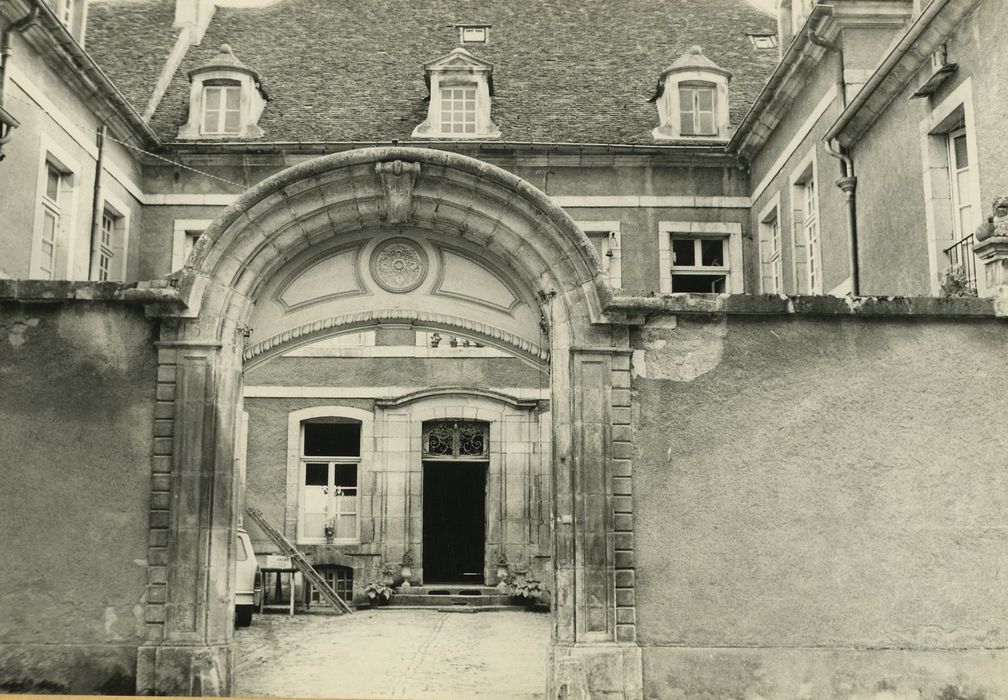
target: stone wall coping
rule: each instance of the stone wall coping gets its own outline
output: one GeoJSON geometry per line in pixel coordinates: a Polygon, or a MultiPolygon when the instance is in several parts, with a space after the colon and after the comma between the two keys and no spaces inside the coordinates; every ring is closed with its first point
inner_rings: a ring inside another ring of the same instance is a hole
{"type": "Polygon", "coordinates": [[[147,306],[169,307],[179,310],[184,309],[184,303],[177,290],[168,279],[136,283],[103,282],[93,281],[61,281],[14,279],[0,279],[0,302],[8,301],[21,302],[56,302],[83,301],[122,302],[147,306]]]}
{"type": "Polygon", "coordinates": [[[606,307],[606,312],[633,315],[677,314],[682,315],[770,315],[878,317],[951,317],[1008,318],[1008,310],[994,298],[956,297],[909,297],[887,296],[837,297],[829,296],[718,294],[673,293],[644,295],[616,295],[606,307]]]}
{"type": "MultiPolygon", "coordinates": [[[[675,314],[682,315],[756,315],[884,317],[949,317],[1008,318],[1008,310],[994,298],[952,297],[886,297],[880,296],[846,297],[787,295],[703,294],[673,293],[665,294],[617,295],[607,304],[606,312],[633,315],[675,314]]],[[[134,283],[0,279],[0,302],[51,302],[92,301],[117,302],[184,309],[184,302],[170,280],[157,280],[134,283]]]]}

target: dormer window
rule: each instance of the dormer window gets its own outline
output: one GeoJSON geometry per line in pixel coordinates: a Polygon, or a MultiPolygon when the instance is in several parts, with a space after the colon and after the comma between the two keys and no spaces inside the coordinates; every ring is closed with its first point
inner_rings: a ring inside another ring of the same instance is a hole
{"type": "Polygon", "coordinates": [[[180,129],[178,139],[223,138],[260,138],[264,133],[257,123],[268,98],[260,80],[259,74],[242,63],[234,54],[230,46],[224,43],[213,59],[189,71],[191,81],[189,119],[180,129]]]}
{"type": "Polygon", "coordinates": [[[653,130],[653,137],[657,140],[688,139],[710,139],[727,140],[729,136],[728,85],[731,74],[703,55],[700,46],[694,46],[673,63],[660,77],[657,89],[651,100],[656,103],[659,115],[659,126],[653,130]]]}
{"type": "Polygon", "coordinates": [[[203,96],[203,115],[202,130],[203,134],[224,135],[238,135],[241,124],[240,116],[241,86],[236,82],[222,82],[218,84],[210,84],[204,83],[203,96]]]}
{"type": "Polygon", "coordinates": [[[464,44],[469,43],[469,44],[476,43],[484,44],[488,42],[490,25],[478,24],[460,24],[456,26],[459,31],[459,41],[464,44]]]}
{"type": "Polygon", "coordinates": [[[449,54],[425,65],[425,77],[430,93],[430,100],[427,119],[414,129],[412,138],[480,139],[500,137],[500,130],[491,120],[490,116],[493,85],[492,65],[475,57],[463,48],[457,48],[449,54]]]}

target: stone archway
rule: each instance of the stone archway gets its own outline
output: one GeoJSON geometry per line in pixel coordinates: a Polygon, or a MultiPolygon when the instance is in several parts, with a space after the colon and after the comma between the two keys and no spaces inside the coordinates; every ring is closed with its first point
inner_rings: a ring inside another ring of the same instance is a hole
{"type": "Polygon", "coordinates": [[[327,156],[292,167],[249,189],[207,229],[177,281],[188,310],[163,320],[159,349],[158,398],[154,471],[170,481],[170,500],[152,501],[147,614],[149,639],[138,655],[138,690],[158,694],[228,694],[234,666],[230,610],[236,500],[234,429],[240,397],[247,322],[263,288],[286,261],[313,246],[366,229],[407,224],[476,244],[492,256],[538,301],[548,333],[551,373],[554,516],[555,614],[551,691],[568,698],[587,693],[641,697],[640,651],[634,644],[632,525],[629,486],[629,364],[626,327],[603,313],[612,294],[591,244],[570,218],[541,192],[514,175],[465,156],[431,150],[392,147],[359,150],[327,156]]]}

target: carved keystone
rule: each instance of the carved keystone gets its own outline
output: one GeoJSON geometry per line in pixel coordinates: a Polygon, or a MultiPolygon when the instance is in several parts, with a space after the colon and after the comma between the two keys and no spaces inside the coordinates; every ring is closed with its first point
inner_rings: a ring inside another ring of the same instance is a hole
{"type": "Polygon", "coordinates": [[[389,223],[401,223],[409,221],[412,216],[411,206],[413,193],[416,179],[420,172],[420,164],[397,161],[376,163],[376,173],[381,179],[384,191],[384,198],[380,206],[380,212],[383,219],[389,223]]]}

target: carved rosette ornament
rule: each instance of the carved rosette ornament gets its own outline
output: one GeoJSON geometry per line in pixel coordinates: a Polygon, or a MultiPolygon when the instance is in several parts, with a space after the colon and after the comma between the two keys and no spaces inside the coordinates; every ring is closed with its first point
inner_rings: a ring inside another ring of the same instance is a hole
{"type": "Polygon", "coordinates": [[[420,172],[420,164],[397,161],[376,163],[376,173],[381,181],[384,195],[380,205],[380,216],[388,223],[403,223],[409,221],[412,217],[411,205],[416,179],[420,172]]]}
{"type": "Polygon", "coordinates": [[[372,253],[370,264],[372,275],[376,283],[387,291],[395,293],[405,293],[415,289],[426,279],[428,266],[426,254],[418,244],[411,240],[403,238],[393,238],[379,244],[372,253]]]}

